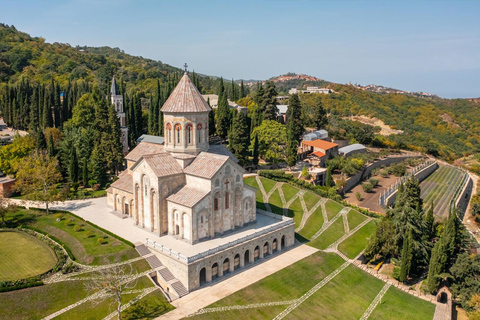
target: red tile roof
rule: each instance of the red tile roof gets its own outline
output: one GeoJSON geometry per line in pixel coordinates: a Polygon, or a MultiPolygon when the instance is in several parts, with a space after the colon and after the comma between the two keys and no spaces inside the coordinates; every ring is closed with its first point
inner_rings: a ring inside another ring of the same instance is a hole
{"type": "Polygon", "coordinates": [[[191,81],[186,73],[181,79],[178,84],[169,97],[161,109],[162,112],[184,113],[195,112],[208,112],[212,110],[195,86],[191,81]]]}
{"type": "Polygon", "coordinates": [[[320,158],[321,158],[325,156],[325,154],[319,151],[317,152],[311,153],[314,155],[320,158]]]}
{"type": "MultiPolygon", "coordinates": [[[[184,173],[180,165],[173,157],[170,153],[161,153],[160,154],[150,155],[146,155],[142,157],[158,177],[162,177],[167,176],[184,173]]],[[[133,166],[132,169],[133,171],[133,166]]]]}
{"type": "Polygon", "coordinates": [[[338,146],[338,144],[330,142],[323,140],[318,139],[318,140],[309,141],[303,140],[302,143],[304,145],[310,146],[321,149],[326,150],[328,150],[338,146]]]}
{"type": "Polygon", "coordinates": [[[126,160],[135,161],[135,162],[145,155],[154,154],[160,153],[164,151],[164,146],[159,144],[142,141],[133,150],[128,153],[125,157],[126,160]]]}
{"type": "Polygon", "coordinates": [[[185,186],[174,194],[170,195],[167,199],[169,201],[185,206],[190,208],[196,205],[200,201],[206,197],[210,192],[209,190],[199,190],[185,186]]]}
{"type": "Polygon", "coordinates": [[[133,193],[133,179],[131,174],[124,174],[118,177],[120,178],[111,184],[111,188],[118,189],[129,193],[133,193]]]}
{"type": "Polygon", "coordinates": [[[228,156],[220,155],[207,152],[201,152],[196,158],[189,166],[184,169],[184,173],[203,178],[212,178],[216,173],[224,164],[229,158],[228,156]]]}

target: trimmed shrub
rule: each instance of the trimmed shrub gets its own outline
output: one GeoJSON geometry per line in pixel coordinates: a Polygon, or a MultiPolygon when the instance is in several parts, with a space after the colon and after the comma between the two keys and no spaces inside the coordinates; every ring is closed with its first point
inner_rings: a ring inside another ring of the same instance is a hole
{"type": "Polygon", "coordinates": [[[99,238],[98,237],[97,242],[99,245],[107,244],[109,242],[105,239],[103,238],[99,238]]]}
{"type": "Polygon", "coordinates": [[[366,182],[362,184],[362,187],[365,192],[370,193],[373,189],[373,187],[371,183],[367,182],[366,182]]]}
{"type": "Polygon", "coordinates": [[[379,180],[374,178],[370,178],[368,181],[372,186],[374,188],[378,186],[379,182],[379,180]]]}
{"type": "Polygon", "coordinates": [[[81,225],[75,225],[74,227],[74,231],[77,232],[79,232],[83,230],[81,225]]]}
{"type": "Polygon", "coordinates": [[[362,196],[360,192],[356,192],[355,195],[357,200],[360,201],[362,200],[362,196]]]}
{"type": "Polygon", "coordinates": [[[92,231],[88,230],[86,233],[87,238],[91,238],[95,236],[92,231]]]}

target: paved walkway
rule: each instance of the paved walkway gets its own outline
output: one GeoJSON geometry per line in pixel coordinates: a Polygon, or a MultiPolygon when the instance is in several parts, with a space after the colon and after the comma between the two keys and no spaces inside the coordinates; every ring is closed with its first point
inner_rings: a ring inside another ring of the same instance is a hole
{"type": "Polygon", "coordinates": [[[203,308],[266,277],[314,253],[319,250],[306,245],[300,245],[283,254],[274,257],[258,265],[231,277],[214,284],[189,293],[188,295],[172,302],[176,309],[158,318],[161,319],[179,319],[192,314],[203,308]]]}

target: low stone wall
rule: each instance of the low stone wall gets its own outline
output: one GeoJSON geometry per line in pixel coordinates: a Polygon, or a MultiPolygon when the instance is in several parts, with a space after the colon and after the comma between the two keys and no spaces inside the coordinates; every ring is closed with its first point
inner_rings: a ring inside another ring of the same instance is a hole
{"type": "MultiPolygon", "coordinates": [[[[415,178],[417,178],[420,182],[424,180],[425,179],[436,170],[439,168],[438,163],[435,162],[430,165],[414,174],[415,178]]],[[[392,206],[395,202],[398,189],[397,189],[385,199],[385,206],[388,207],[392,206]]]]}
{"type": "Polygon", "coordinates": [[[466,211],[472,194],[473,188],[473,180],[469,174],[467,172],[466,182],[464,185],[462,190],[455,201],[455,204],[456,208],[461,210],[461,214],[463,215],[466,211]]]}
{"type": "Polygon", "coordinates": [[[353,176],[348,179],[344,187],[344,192],[347,192],[367,177],[371,175],[372,171],[383,166],[389,166],[389,165],[401,162],[409,158],[416,158],[421,157],[421,154],[405,154],[407,155],[392,156],[382,159],[376,161],[371,164],[363,169],[353,176]]]}

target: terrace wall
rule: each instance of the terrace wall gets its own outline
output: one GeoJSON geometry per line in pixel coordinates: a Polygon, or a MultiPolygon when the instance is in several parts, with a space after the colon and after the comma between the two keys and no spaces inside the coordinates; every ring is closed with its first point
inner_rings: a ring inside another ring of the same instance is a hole
{"type": "Polygon", "coordinates": [[[469,203],[472,194],[473,188],[473,180],[467,172],[468,177],[467,181],[464,186],[455,203],[456,207],[457,208],[461,210],[461,214],[465,213],[469,203]]]}
{"type": "Polygon", "coordinates": [[[344,187],[344,192],[348,191],[358,184],[362,180],[370,176],[373,170],[379,168],[383,166],[388,166],[392,164],[402,162],[407,159],[413,157],[417,158],[422,156],[419,154],[405,154],[407,155],[392,156],[382,159],[376,161],[364,168],[356,174],[348,179],[344,187]]]}

